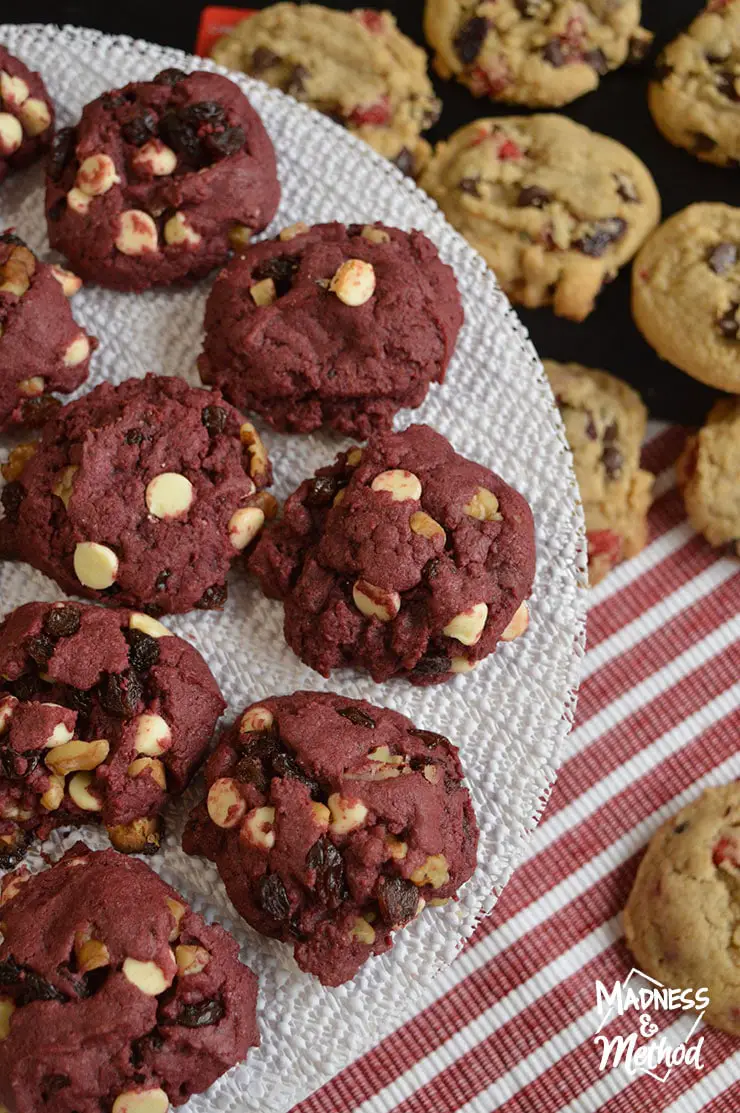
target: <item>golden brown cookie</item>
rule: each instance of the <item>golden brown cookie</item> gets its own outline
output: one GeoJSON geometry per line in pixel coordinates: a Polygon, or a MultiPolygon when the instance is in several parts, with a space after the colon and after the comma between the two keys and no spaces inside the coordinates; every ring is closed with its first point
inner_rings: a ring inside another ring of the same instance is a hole
{"type": "Polygon", "coordinates": [[[341,13],[316,4],[275,3],[245,20],[213,47],[212,56],[218,63],[259,78],[332,117],[357,134],[407,174],[417,175],[429,157],[429,146],[420,133],[437,122],[441,106],[433,92],[424,51],[399,31],[391,13],[367,9],[341,13]]]}
{"type": "Polygon", "coordinates": [[[740,392],[740,208],[720,203],[697,203],[673,215],[651,235],[635,259],[632,282],[632,308],[635,321],[643,334],[659,355],[698,380],[727,391],[740,392]]]}
{"type": "Polygon", "coordinates": [[[718,401],[711,411],[704,427],[695,435],[689,437],[677,465],[678,477],[688,516],[693,526],[715,547],[729,546],[740,557],[740,398],[728,399],[718,401]]]}
{"type": "Polygon", "coordinates": [[[684,989],[707,988],[711,1000],[704,1016],[707,1022],[734,1035],[740,1035],[740,783],[710,789],[662,826],[653,838],[642,861],[624,915],[625,938],[640,970],[668,986],[684,989]]]}
{"type": "Polygon", "coordinates": [[[480,119],[455,132],[450,139],[438,145],[420,184],[437,201],[448,219],[487,260],[510,299],[531,308],[551,304],[556,314],[582,321],[592,310],[600,289],[635,252],[659,219],[660,199],[650,172],[634,154],[619,143],[557,114],[480,119]]]}
{"type": "Polygon", "coordinates": [[[575,363],[563,364],[545,359],[544,365],[559,407],[573,456],[576,475],[584,507],[587,534],[590,584],[594,586],[618,563],[637,554],[647,542],[647,514],[651,501],[653,474],[640,468],[640,451],[646,428],[647,412],[638,394],[627,384],[605,371],[588,369],[575,363]]]}
{"type": "Polygon", "coordinates": [[[436,51],[434,67],[443,78],[457,77],[475,96],[488,96],[494,100],[533,106],[561,106],[598,87],[602,76],[628,62],[642,60],[649,48],[653,35],[640,26],[641,0],[470,0],[427,0],[424,23],[427,40],[436,51]]]}
{"type": "Polygon", "coordinates": [[[740,166],[740,0],[711,0],[686,31],[667,46],[660,56],[649,88],[648,101],[655,123],[666,138],[675,145],[686,149],[700,159],[736,169],[740,166]]]}

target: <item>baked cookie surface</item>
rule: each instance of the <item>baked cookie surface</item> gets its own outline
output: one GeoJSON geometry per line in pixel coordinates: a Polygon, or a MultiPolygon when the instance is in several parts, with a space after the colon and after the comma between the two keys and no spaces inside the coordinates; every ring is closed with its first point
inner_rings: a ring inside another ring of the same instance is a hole
{"type": "Polygon", "coordinates": [[[55,115],[53,105],[40,74],[32,71],[0,44],[0,185],[11,171],[27,166],[40,156],[51,142],[55,115]]]}
{"type": "Polygon", "coordinates": [[[362,450],[354,448],[301,485],[286,501],[283,517],[264,534],[248,563],[267,595],[284,600],[286,642],[304,662],[325,676],[341,666],[367,669],[377,683],[401,675],[418,685],[437,684],[471,668],[495,649],[499,640],[511,640],[526,630],[535,559],[533,520],[527,501],[490,470],[457,454],[446,439],[427,426],[415,425],[400,433],[375,434],[362,450]]]}
{"type": "Polygon", "coordinates": [[[677,465],[678,477],[688,515],[693,526],[715,547],[727,546],[740,557],[740,398],[732,399],[728,398],[719,400],[713,407],[703,428],[695,435],[689,437],[677,465]]]}
{"type": "Polygon", "coordinates": [[[111,610],[73,603],[29,603],[14,610],[0,624],[0,865],[7,866],[23,854],[31,837],[45,838],[54,827],[93,822],[104,822],[117,849],[153,853],[161,841],[159,816],[168,800],[183,790],[203,758],[225,704],[213,676],[201,655],[189,644],[143,613],[111,610]]]}
{"type": "Polygon", "coordinates": [[[648,95],[649,106],[656,124],[665,137],[676,146],[684,148],[700,159],[736,169],[740,168],[740,0],[711,0],[686,30],[664,49],[658,60],[648,95]]]}
{"type": "Polygon", "coordinates": [[[660,356],[702,382],[732,392],[740,392],[740,208],[720,203],[697,203],[671,216],[647,240],[634,262],[632,280],[632,308],[635,321],[646,339],[660,356]]]}
{"type": "Polygon", "coordinates": [[[117,606],[133,606],[157,613],[219,608],[226,598],[226,578],[231,562],[252,542],[275,502],[261,491],[271,479],[270,463],[254,427],[216,393],[191,387],[178,378],[150,375],[114,386],[106,383],[64,407],[45,425],[39,443],[15,448],[2,472],[8,482],[0,493],[5,515],[0,524],[4,555],[27,561],[53,579],[69,594],[79,594],[117,606]]]}
{"type": "Polygon", "coordinates": [[[589,314],[602,287],[629,260],[659,219],[660,201],[654,181],[643,163],[623,145],[558,115],[537,115],[529,117],[500,117],[475,121],[456,132],[448,141],[439,144],[420,184],[441,206],[446,217],[485,258],[511,300],[531,308],[551,304],[558,315],[581,321],[589,314]]]}
{"type": "Polygon", "coordinates": [[[365,9],[345,13],[314,4],[276,3],[247,18],[213,47],[212,57],[225,67],[241,70],[276,87],[328,115],[351,130],[409,174],[416,175],[428,159],[429,145],[420,135],[437,121],[441,108],[428,75],[426,53],[398,30],[394,17],[388,12],[365,9]]]}
{"type": "Polygon", "coordinates": [[[683,989],[707,988],[710,1000],[705,1015],[707,1022],[734,1035],[740,1035],[740,902],[737,895],[740,878],[740,785],[736,783],[706,790],[698,800],[686,806],[656,832],[640,865],[624,915],[625,939],[641,970],[667,985],[683,989]]]}
{"type": "Polygon", "coordinates": [[[559,107],[596,88],[604,75],[629,61],[636,62],[646,55],[653,36],[640,27],[641,0],[457,0],[426,0],[424,23],[427,40],[436,52],[434,63],[438,73],[445,78],[454,76],[478,96],[530,106],[559,107]]]}
{"type": "Polygon", "coordinates": [[[147,82],[134,83],[106,93],[85,107],[78,126],[57,132],[47,165],[46,213],[50,244],[68,257],[75,271],[85,279],[113,289],[134,291],[202,277],[226,260],[230,247],[230,234],[262,230],[277,210],[280,194],[273,147],[262,122],[239,88],[225,77],[201,71],[188,75],[170,68],[147,82]]]}
{"type": "Polygon", "coordinates": [[[300,692],[251,705],[222,740],[206,766],[207,800],[194,809],[184,837],[185,850],[214,859],[233,903],[248,923],[262,933],[293,943],[297,964],[329,986],[350,980],[368,956],[385,952],[392,944],[391,932],[412,921],[428,901],[450,899],[475,870],[478,831],[456,749],[440,734],[421,730],[397,712],[329,693],[300,692]]]}
{"type": "Polygon", "coordinates": [[[41,262],[20,238],[11,233],[0,234],[0,432],[17,425],[40,426],[59,405],[52,392],[71,393],[87,379],[91,354],[99,343],[75,323],[67,300],[82,284],[70,271],[41,262]]]}
{"type": "Polygon", "coordinates": [[[453,270],[440,261],[435,245],[420,232],[405,232],[380,225],[344,225],[335,223],[315,226],[295,225],[284,230],[276,240],[257,243],[232,260],[215,282],[207,304],[205,347],[198,363],[203,382],[217,386],[238,407],[260,413],[275,429],[305,433],[325,424],[341,433],[365,438],[376,428],[388,428],[398,408],[419,406],[432,382],[442,382],[464,317],[453,270]]]}
{"type": "Polygon", "coordinates": [[[637,554],[647,542],[647,513],[651,502],[652,474],[640,468],[640,454],[647,421],[647,412],[637,392],[608,372],[586,368],[574,363],[564,364],[545,359],[544,365],[565,425],[566,435],[573,454],[575,471],[584,507],[588,545],[589,581],[592,586],[599,582],[616,564],[637,554]]]}
{"type": "Polygon", "coordinates": [[[257,979],[239,960],[239,945],[218,925],[208,925],[176,892],[140,861],[108,851],[94,853],[78,842],[52,867],[31,877],[24,868],[5,878],[1,898],[4,939],[0,946],[0,1104],[11,1113],[36,1113],[45,1107],[57,1113],[163,1113],[203,1091],[260,1043],[256,1018],[257,979]]]}

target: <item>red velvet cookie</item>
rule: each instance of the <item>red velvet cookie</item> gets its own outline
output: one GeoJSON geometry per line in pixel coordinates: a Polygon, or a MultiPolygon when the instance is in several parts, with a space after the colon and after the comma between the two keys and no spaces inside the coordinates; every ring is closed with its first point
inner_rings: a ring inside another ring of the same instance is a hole
{"type": "Polygon", "coordinates": [[[401,433],[375,434],[364,449],[354,448],[301,484],[286,502],[283,518],[266,530],[248,563],[267,595],[284,600],[286,641],[304,662],[327,677],[335,667],[366,668],[377,682],[402,675],[418,686],[438,683],[466,671],[494,651],[499,640],[511,640],[526,630],[535,563],[533,518],[526,500],[492,471],[457,454],[445,438],[427,426],[415,425],[401,433]]]}
{"type": "Polygon", "coordinates": [[[260,1043],[256,1019],[257,979],[238,959],[239,947],[222,927],[208,924],[142,862],[107,851],[94,853],[79,842],[49,869],[31,877],[23,867],[5,879],[0,898],[4,938],[0,948],[0,1107],[17,1113],[163,1113],[203,1091],[260,1043]]]}
{"type": "Polygon", "coordinates": [[[222,740],[206,766],[207,800],[194,809],[182,842],[186,851],[215,860],[232,902],[248,923],[262,933],[293,943],[298,965],[332,987],[351,979],[368,956],[389,950],[393,931],[411,922],[427,902],[451,899],[475,870],[478,829],[456,750],[444,736],[420,729],[395,711],[328,693],[298,692],[290,696],[270,698],[250,707],[222,740]]]}
{"type": "Polygon", "coordinates": [[[2,471],[9,483],[0,494],[5,511],[0,527],[5,553],[26,561],[57,581],[65,591],[122,606],[128,605],[159,613],[218,608],[226,599],[226,577],[232,560],[252,542],[268,514],[274,513],[275,500],[259,490],[270,482],[271,471],[266,452],[253,426],[215,392],[192,388],[180,379],[150,375],[143,380],[131,379],[115,387],[106,383],[61,409],[46,425],[38,444],[17,448],[2,471]]]}
{"type": "Polygon", "coordinates": [[[0,234],[0,432],[17,425],[40,426],[60,404],[50,392],[70,393],[79,387],[88,375],[90,357],[98,342],[87,334],[75,323],[67,300],[82,284],[71,272],[40,262],[20,238],[11,233],[0,234]]]}
{"type": "Polygon", "coordinates": [[[260,413],[275,429],[306,433],[326,424],[341,433],[366,437],[375,429],[389,427],[398,408],[420,406],[431,382],[442,382],[464,317],[453,269],[440,261],[436,247],[422,232],[407,232],[377,224],[364,226],[333,223],[309,227],[297,224],[283,230],[277,239],[252,245],[226,267],[215,283],[207,303],[205,349],[198,362],[203,382],[216,384],[236,406],[260,413]]]}
{"type": "Polygon", "coordinates": [[[0,184],[9,172],[29,165],[47,148],[52,138],[54,118],[54,108],[41,76],[32,71],[0,45],[0,184]]]}
{"type": "Polygon", "coordinates": [[[153,853],[159,845],[159,815],[170,797],[183,791],[205,754],[217,721],[226,706],[211,671],[196,649],[145,614],[123,610],[110,611],[82,603],[36,603],[23,605],[0,622],[0,866],[8,866],[22,856],[31,837],[45,838],[55,826],[103,821],[117,849],[153,853]]]}
{"type": "Polygon", "coordinates": [[[87,105],[76,128],[65,128],[56,135],[47,168],[46,207],[50,244],[65,254],[81,277],[110,288],[137,291],[203,276],[227,259],[231,235],[263,230],[276,212],[280,194],[273,145],[259,117],[235,83],[217,74],[198,72],[188,75],[170,68],[147,82],[134,83],[107,93],[87,105]]]}

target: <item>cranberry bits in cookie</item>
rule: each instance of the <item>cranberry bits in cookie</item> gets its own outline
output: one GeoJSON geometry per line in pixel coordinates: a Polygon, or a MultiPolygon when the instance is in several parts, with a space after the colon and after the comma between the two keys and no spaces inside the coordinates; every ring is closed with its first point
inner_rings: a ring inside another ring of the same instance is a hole
{"type": "Polygon", "coordinates": [[[534,577],[535,549],[532,515],[526,500],[490,470],[457,454],[445,438],[427,426],[417,425],[401,433],[375,434],[364,449],[354,448],[301,484],[286,502],[284,517],[265,531],[248,563],[267,595],[283,600],[285,639],[302,661],[327,677],[334,668],[353,667],[368,670],[376,682],[402,675],[418,686],[438,683],[471,669],[495,649],[498,642],[521,635],[528,625],[527,600],[534,577]]]}
{"type": "Polygon", "coordinates": [[[194,809],[183,840],[186,851],[214,859],[233,903],[248,923],[262,933],[292,943],[298,965],[328,985],[338,985],[353,977],[367,957],[389,950],[393,931],[414,920],[426,903],[446,902],[472,874],[476,865],[477,825],[457,753],[445,737],[420,729],[399,713],[329,693],[299,692],[291,696],[271,698],[250,707],[222,741],[207,764],[207,800],[194,809]]]}
{"type": "Polygon", "coordinates": [[[263,229],[274,216],[280,195],[274,151],[260,118],[234,83],[219,75],[165,70],[149,82],[133,83],[104,95],[87,105],[77,126],[57,132],[48,162],[46,206],[50,244],[65,254],[82,278],[114,289],[135,291],[202,276],[225,261],[235,229],[242,235],[263,229]]]}
{"type": "Polygon", "coordinates": [[[48,146],[52,137],[54,118],[53,106],[40,75],[31,71],[0,44],[0,184],[4,181],[9,172],[30,165],[48,146]]]}

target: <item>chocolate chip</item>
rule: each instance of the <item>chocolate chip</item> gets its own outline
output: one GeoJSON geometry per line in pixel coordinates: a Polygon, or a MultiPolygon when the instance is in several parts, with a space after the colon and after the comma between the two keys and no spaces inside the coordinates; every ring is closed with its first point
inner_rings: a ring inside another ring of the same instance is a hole
{"type": "Polygon", "coordinates": [[[721,94],[735,103],[740,102],[740,93],[737,86],[740,85],[740,81],[733,72],[722,71],[717,76],[717,88],[721,94]]]}
{"type": "Polygon", "coordinates": [[[483,17],[472,17],[463,24],[453,42],[453,48],[464,65],[472,64],[479,55],[488,32],[489,24],[487,19],[483,17]]]}
{"type": "Polygon", "coordinates": [[[17,522],[21,505],[25,496],[25,490],[19,481],[14,481],[4,486],[0,492],[0,504],[1,502],[8,521],[13,523],[17,522]]]}
{"type": "Polygon", "coordinates": [[[603,76],[608,73],[609,69],[608,63],[605,55],[601,49],[595,48],[584,53],[582,57],[583,62],[589,65],[599,76],[603,76]]]}
{"type": "Polygon", "coordinates": [[[278,255],[264,260],[254,268],[253,277],[259,281],[270,277],[275,282],[276,292],[278,297],[285,295],[291,289],[292,281],[300,261],[298,256],[284,255],[278,255]]]}
{"type": "Polygon", "coordinates": [[[408,176],[413,176],[415,165],[413,154],[408,148],[403,147],[393,160],[394,165],[404,174],[408,176]]]}
{"type": "Polygon", "coordinates": [[[534,207],[540,209],[544,208],[552,199],[551,194],[545,189],[536,185],[532,185],[521,189],[517,199],[517,207],[534,207]]]}
{"type": "Polygon", "coordinates": [[[480,179],[478,178],[467,177],[460,180],[458,187],[461,192],[474,196],[480,197],[479,184],[480,179]]]}
{"type": "Polygon", "coordinates": [[[359,708],[355,707],[347,707],[336,710],[338,714],[356,726],[363,727],[367,729],[375,729],[376,723],[370,716],[359,708]]]}
{"type": "Polygon", "coordinates": [[[277,921],[285,921],[290,915],[290,901],[284,885],[278,874],[274,873],[262,875],[258,884],[258,899],[263,910],[273,919],[277,921]]]}
{"type": "Polygon", "coordinates": [[[67,127],[57,131],[52,141],[47,162],[47,173],[53,182],[59,181],[66,167],[70,161],[74,153],[76,135],[73,127],[67,127]]]}
{"type": "Polygon", "coordinates": [[[43,629],[46,634],[53,638],[70,637],[79,631],[81,623],[81,613],[78,607],[71,605],[66,605],[59,607],[52,608],[46,615],[43,622],[43,629]]]}
{"type": "Polygon", "coordinates": [[[740,336],[740,321],[738,318],[738,312],[740,309],[740,303],[733,303],[724,315],[718,319],[717,324],[721,334],[728,339],[738,339],[740,336]]]}
{"type": "Polygon", "coordinates": [[[61,402],[53,396],[43,394],[36,397],[25,400],[21,407],[21,412],[23,423],[30,428],[39,429],[61,408],[61,402]]]}
{"type": "Polygon", "coordinates": [[[207,610],[222,610],[228,596],[228,588],[226,584],[214,584],[205,590],[202,596],[195,605],[196,609],[207,610]]]}
{"type": "Polygon", "coordinates": [[[140,630],[132,629],[125,632],[129,646],[129,662],[132,668],[139,672],[146,672],[158,662],[160,654],[160,648],[157,639],[140,630]]]}
{"type": "Polygon", "coordinates": [[[635,185],[631,178],[620,172],[612,174],[616,184],[616,191],[619,197],[627,202],[634,203],[639,201],[639,195],[635,185]]]}
{"type": "Polygon", "coordinates": [[[728,242],[723,242],[710,251],[707,260],[710,269],[716,274],[721,276],[729,271],[736,264],[738,257],[738,249],[736,245],[728,242]]]}
{"type": "Polygon", "coordinates": [[[26,640],[25,645],[26,652],[36,664],[43,668],[47,664],[54,652],[54,641],[42,633],[41,635],[30,637],[26,640]]]}
{"type": "Polygon", "coordinates": [[[601,459],[608,478],[614,480],[620,476],[624,462],[622,452],[615,445],[607,445],[604,449],[601,459]]]}
{"type": "Polygon", "coordinates": [[[144,440],[144,434],[139,430],[134,429],[128,431],[125,435],[124,440],[127,445],[140,445],[144,440]]]}
{"type": "Polygon", "coordinates": [[[173,86],[187,78],[188,74],[177,68],[167,68],[156,75],[153,80],[155,84],[162,85],[168,85],[173,86]]]}
{"type": "Polygon", "coordinates": [[[218,158],[233,156],[243,148],[246,142],[246,134],[240,126],[232,126],[221,131],[209,134],[204,137],[204,143],[209,153],[218,158]]]}
{"type": "Polygon", "coordinates": [[[186,1028],[200,1028],[217,1024],[225,1014],[225,1009],[221,999],[214,999],[209,1001],[193,1004],[186,1003],[181,1005],[175,1023],[186,1028]]]}
{"type": "Polygon", "coordinates": [[[449,672],[451,667],[451,660],[449,656],[442,651],[433,651],[422,656],[413,667],[412,673],[417,676],[438,676],[449,672]]]}
{"type": "Polygon", "coordinates": [[[172,574],[170,570],[166,569],[160,572],[155,582],[155,591],[160,592],[166,592],[168,581],[172,574]]]}
{"type": "Polygon", "coordinates": [[[693,145],[692,149],[694,153],[707,153],[713,150],[717,146],[716,141],[704,133],[697,131],[694,135],[693,145]]]}
{"type": "Polygon", "coordinates": [[[552,39],[545,47],[543,51],[543,59],[558,69],[566,63],[566,56],[561,43],[559,39],[552,39]]]}
{"type": "Polygon", "coordinates": [[[625,234],[627,227],[626,221],[618,217],[612,217],[594,223],[591,231],[575,242],[575,246],[585,254],[591,257],[601,257],[612,243],[618,242],[625,234]]]}
{"type": "Polygon", "coordinates": [[[285,87],[285,92],[292,96],[297,97],[301,96],[305,91],[305,84],[310,75],[310,71],[305,67],[301,65],[296,65],[293,70],[285,87]]]}
{"type": "Polygon", "coordinates": [[[227,411],[222,407],[214,405],[209,405],[203,409],[201,416],[202,423],[208,432],[209,436],[214,436],[223,433],[226,426],[228,415],[227,411]]]}
{"type": "Polygon", "coordinates": [[[385,922],[391,927],[395,928],[403,926],[415,918],[419,905],[419,890],[411,881],[399,877],[383,878],[379,887],[378,900],[381,914],[385,922]]]}
{"type": "Polygon", "coordinates": [[[280,62],[280,56],[273,51],[266,47],[260,46],[252,53],[251,60],[251,73],[258,74],[280,62]]]}
{"type": "Polygon", "coordinates": [[[152,112],[148,110],[123,125],[121,131],[123,138],[129,143],[137,147],[142,147],[157,131],[157,120],[152,112]]]}
{"type": "Polygon", "coordinates": [[[657,61],[653,71],[653,80],[662,83],[667,78],[672,75],[675,68],[659,58],[657,61]]]}
{"type": "Polygon", "coordinates": [[[330,506],[342,485],[338,476],[334,475],[315,476],[309,483],[305,500],[307,505],[317,507],[330,506]]]}
{"type": "Polygon", "coordinates": [[[123,720],[131,719],[135,714],[143,693],[142,685],[136,673],[131,668],[120,674],[108,673],[100,685],[100,697],[101,703],[106,712],[115,718],[123,720]]]}
{"type": "Polygon", "coordinates": [[[315,872],[314,890],[321,903],[332,910],[340,906],[347,895],[343,858],[339,850],[327,836],[322,836],[310,849],[306,858],[306,867],[315,872]]]}

